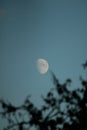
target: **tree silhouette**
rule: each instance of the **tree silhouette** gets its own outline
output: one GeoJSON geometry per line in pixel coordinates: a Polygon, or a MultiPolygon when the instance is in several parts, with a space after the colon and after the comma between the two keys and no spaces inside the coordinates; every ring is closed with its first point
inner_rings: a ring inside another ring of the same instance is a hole
{"type": "MultiPolygon", "coordinates": [[[[7,124],[6,128],[3,128],[3,130],[31,130],[33,126],[36,130],[73,130],[75,129],[80,130],[78,129],[83,128],[87,129],[87,79],[82,79],[84,78],[80,77],[80,81],[81,87],[78,88],[74,90],[70,89],[71,87],[72,80],[71,79],[67,79],[63,84],[61,84],[54,74],[55,73],[51,72],[53,78],[53,82],[55,87],[49,91],[45,97],[44,96],[40,97],[42,98],[44,102],[42,107],[39,109],[31,102],[30,97],[31,96],[27,96],[24,102],[21,106],[16,107],[16,106],[3,100],[0,100],[1,108],[2,108],[0,114],[1,118],[7,120],[7,124]]],[[[83,65],[83,67],[86,71],[87,67],[87,63],[86,61],[83,65]]]]}

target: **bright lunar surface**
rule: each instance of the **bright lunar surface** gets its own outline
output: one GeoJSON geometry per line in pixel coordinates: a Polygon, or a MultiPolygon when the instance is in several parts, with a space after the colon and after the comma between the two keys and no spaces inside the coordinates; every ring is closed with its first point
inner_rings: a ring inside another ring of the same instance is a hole
{"type": "Polygon", "coordinates": [[[44,59],[38,59],[37,62],[37,67],[40,73],[43,74],[44,74],[48,71],[49,67],[48,62],[44,59]]]}

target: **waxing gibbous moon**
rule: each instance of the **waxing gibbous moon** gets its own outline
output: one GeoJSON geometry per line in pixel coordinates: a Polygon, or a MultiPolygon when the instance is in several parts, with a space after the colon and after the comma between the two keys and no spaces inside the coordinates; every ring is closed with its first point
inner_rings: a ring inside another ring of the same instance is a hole
{"type": "Polygon", "coordinates": [[[48,71],[49,67],[48,62],[44,59],[38,59],[37,62],[37,67],[40,73],[43,74],[44,74],[48,71]]]}

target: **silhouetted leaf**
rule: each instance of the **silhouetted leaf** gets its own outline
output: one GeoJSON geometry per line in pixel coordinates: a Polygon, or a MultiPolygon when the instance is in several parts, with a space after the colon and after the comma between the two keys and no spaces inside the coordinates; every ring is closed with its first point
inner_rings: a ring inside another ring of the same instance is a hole
{"type": "Polygon", "coordinates": [[[48,98],[53,96],[53,93],[51,92],[50,91],[47,95],[48,98]]]}
{"type": "Polygon", "coordinates": [[[57,119],[56,120],[58,124],[62,124],[64,120],[63,119],[62,117],[57,117],[57,119]]]}
{"type": "Polygon", "coordinates": [[[87,60],[83,65],[82,63],[83,68],[86,69],[87,67],[87,60]]]}

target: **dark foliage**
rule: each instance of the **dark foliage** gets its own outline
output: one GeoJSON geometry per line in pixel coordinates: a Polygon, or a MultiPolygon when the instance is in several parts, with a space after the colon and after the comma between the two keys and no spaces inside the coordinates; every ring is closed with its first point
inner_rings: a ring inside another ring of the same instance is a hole
{"type": "MultiPolygon", "coordinates": [[[[68,79],[64,82],[66,83],[61,84],[54,74],[54,73],[51,72],[52,75],[55,88],[52,90],[51,90],[48,92],[46,97],[42,96],[43,102],[44,100],[44,105],[39,109],[36,107],[35,107],[34,103],[32,103],[29,96],[26,98],[23,104],[23,105],[16,107],[10,103],[5,102],[4,100],[0,100],[0,105],[1,103],[2,110],[0,113],[1,118],[7,120],[7,124],[6,128],[3,128],[3,130],[32,130],[30,129],[34,126],[36,130],[72,130],[77,129],[75,130],[83,129],[83,128],[87,129],[87,80],[80,77],[80,82],[82,87],[80,87],[74,90],[70,89],[72,81],[71,79],[68,79]],[[27,114],[27,120],[25,117],[27,114]],[[56,95],[55,93],[56,91],[56,95]]],[[[84,69],[86,69],[87,67],[87,62],[83,64],[84,69]]]]}

